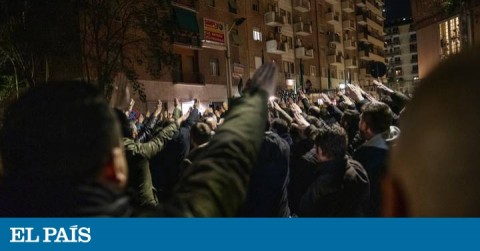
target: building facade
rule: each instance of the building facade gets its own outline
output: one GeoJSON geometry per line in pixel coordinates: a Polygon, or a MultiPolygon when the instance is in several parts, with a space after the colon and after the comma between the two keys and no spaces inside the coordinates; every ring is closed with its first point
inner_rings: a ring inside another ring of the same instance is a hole
{"type": "Polygon", "coordinates": [[[408,17],[390,21],[385,23],[386,40],[385,38],[387,65],[388,70],[387,77],[389,86],[394,89],[403,92],[412,92],[415,85],[419,78],[418,75],[419,71],[418,64],[417,41],[416,33],[413,24],[412,18],[408,17]]]}
{"type": "Polygon", "coordinates": [[[367,68],[370,61],[385,62],[383,21],[384,23],[383,0],[189,0],[174,0],[172,12],[174,16],[176,29],[173,36],[174,51],[180,64],[169,74],[165,74],[161,79],[152,79],[145,74],[141,76],[147,96],[147,106],[150,110],[155,104],[155,100],[160,99],[172,106],[174,98],[179,98],[182,103],[188,103],[195,98],[200,98],[205,108],[210,103],[224,102],[227,98],[227,76],[232,76],[232,95],[238,95],[237,85],[241,82],[245,83],[264,62],[275,62],[278,66],[278,88],[292,89],[302,87],[320,90],[335,89],[342,83],[353,81],[367,86],[372,81],[367,68]],[[230,47],[230,72],[227,62],[227,47],[230,47]]]}
{"type": "Polygon", "coordinates": [[[420,79],[424,78],[444,59],[450,55],[458,53],[468,47],[480,44],[480,1],[476,0],[460,1],[449,1],[452,2],[465,2],[465,5],[459,5],[459,8],[453,9],[445,9],[444,0],[411,0],[413,18],[417,36],[419,76],[420,79]]]}

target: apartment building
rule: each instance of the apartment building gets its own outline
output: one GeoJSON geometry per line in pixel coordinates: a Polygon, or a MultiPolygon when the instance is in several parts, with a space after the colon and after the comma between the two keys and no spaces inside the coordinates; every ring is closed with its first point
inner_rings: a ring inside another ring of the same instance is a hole
{"type": "Polygon", "coordinates": [[[450,55],[458,53],[468,47],[480,44],[480,1],[476,0],[471,0],[465,1],[465,5],[456,9],[445,9],[443,0],[411,0],[413,20],[417,35],[419,76],[420,79],[424,78],[444,59],[450,55]]]}
{"type": "Polygon", "coordinates": [[[312,89],[333,89],[347,81],[356,81],[362,84],[369,84],[371,80],[368,70],[368,63],[372,61],[385,62],[383,31],[383,0],[190,0],[174,0],[172,12],[176,21],[173,37],[174,51],[180,63],[170,74],[166,74],[160,79],[150,79],[145,75],[143,81],[147,95],[148,107],[153,106],[157,98],[166,101],[171,105],[175,96],[188,105],[195,97],[205,102],[204,107],[210,102],[221,102],[227,99],[227,77],[232,76],[232,95],[238,95],[237,87],[240,81],[244,82],[265,62],[275,62],[278,66],[278,87],[292,89],[304,86],[307,81],[312,82],[312,89]],[[230,48],[231,74],[228,74],[227,48],[230,48]]]}
{"type": "Polygon", "coordinates": [[[389,86],[394,89],[403,92],[412,92],[415,85],[419,78],[418,75],[419,71],[418,64],[417,41],[416,33],[413,25],[413,21],[411,17],[396,19],[385,23],[386,38],[386,55],[388,71],[387,76],[389,86]]]}

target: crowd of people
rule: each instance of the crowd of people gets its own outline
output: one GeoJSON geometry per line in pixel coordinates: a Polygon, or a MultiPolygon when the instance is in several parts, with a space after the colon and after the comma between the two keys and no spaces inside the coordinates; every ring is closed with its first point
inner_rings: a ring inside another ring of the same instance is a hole
{"type": "Polygon", "coordinates": [[[387,87],[379,81],[373,81],[378,91],[378,100],[356,85],[346,84],[346,90],[333,94],[322,93],[319,100],[311,102],[303,90],[298,90],[298,98],[278,99],[274,97],[277,70],[275,64],[264,64],[248,82],[240,97],[221,109],[208,109],[200,115],[198,99],[188,111],[182,111],[175,100],[171,117],[164,112],[160,99],[154,111],[134,119],[128,116],[134,105],[125,110],[111,108],[93,86],[77,82],[50,83],[32,89],[9,108],[0,136],[3,171],[0,187],[0,216],[130,216],[221,217],[345,217],[479,215],[480,206],[475,198],[479,192],[475,179],[478,168],[473,164],[477,151],[475,145],[478,141],[480,120],[471,101],[480,93],[480,87],[475,84],[472,63],[480,60],[472,54],[455,57],[426,78],[412,99],[387,87]],[[447,91],[455,91],[456,95],[449,95],[447,91]]]}

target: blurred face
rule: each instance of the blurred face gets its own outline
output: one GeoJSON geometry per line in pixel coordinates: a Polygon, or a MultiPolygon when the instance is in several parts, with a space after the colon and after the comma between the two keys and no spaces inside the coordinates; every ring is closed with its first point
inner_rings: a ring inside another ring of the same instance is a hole
{"type": "Polygon", "coordinates": [[[179,101],[178,100],[176,97],[174,100],[174,106],[178,106],[179,101]]]}
{"type": "Polygon", "coordinates": [[[368,131],[368,127],[366,123],[363,119],[363,116],[360,116],[359,127],[360,134],[363,139],[368,140],[371,138],[370,131],[369,129],[368,131]]]}

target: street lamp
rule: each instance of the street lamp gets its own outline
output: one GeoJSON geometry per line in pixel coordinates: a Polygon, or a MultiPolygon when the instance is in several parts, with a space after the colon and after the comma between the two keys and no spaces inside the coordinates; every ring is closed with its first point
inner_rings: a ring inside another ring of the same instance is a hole
{"type": "Polygon", "coordinates": [[[230,29],[227,23],[226,26],[225,30],[226,42],[226,50],[227,70],[227,97],[229,100],[232,96],[232,72],[230,58],[231,57],[230,52],[230,36],[229,36],[232,29],[236,26],[239,26],[247,19],[242,17],[240,18],[235,18],[234,22],[231,26],[230,29]]]}

